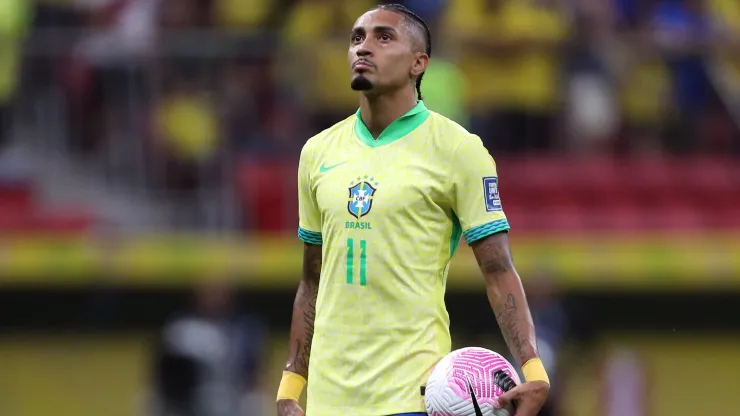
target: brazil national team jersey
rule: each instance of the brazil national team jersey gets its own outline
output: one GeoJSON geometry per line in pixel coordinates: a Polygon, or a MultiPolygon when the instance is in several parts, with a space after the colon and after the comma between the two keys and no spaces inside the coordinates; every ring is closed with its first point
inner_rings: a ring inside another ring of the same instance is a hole
{"type": "Polygon", "coordinates": [[[451,350],[449,319],[444,302],[445,285],[450,260],[462,235],[470,243],[492,234],[508,230],[509,226],[500,202],[495,162],[478,138],[447,118],[428,110],[420,101],[413,109],[389,126],[377,139],[373,138],[357,113],[310,139],[302,150],[299,167],[299,237],[306,243],[323,245],[323,259],[309,369],[306,412],[308,416],[376,416],[425,411],[421,389],[435,363],[451,350]]]}

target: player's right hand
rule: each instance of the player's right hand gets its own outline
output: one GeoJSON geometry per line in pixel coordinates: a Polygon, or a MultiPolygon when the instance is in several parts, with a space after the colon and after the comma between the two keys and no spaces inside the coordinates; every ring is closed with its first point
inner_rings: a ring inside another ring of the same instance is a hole
{"type": "Polygon", "coordinates": [[[549,393],[550,387],[549,383],[542,381],[530,381],[517,386],[502,395],[498,398],[498,402],[493,406],[499,408],[504,408],[512,402],[516,402],[517,406],[515,416],[536,416],[545,403],[549,393]]]}
{"type": "Polygon", "coordinates": [[[282,399],[277,401],[277,416],[305,416],[304,412],[297,401],[288,399],[282,399]]]}

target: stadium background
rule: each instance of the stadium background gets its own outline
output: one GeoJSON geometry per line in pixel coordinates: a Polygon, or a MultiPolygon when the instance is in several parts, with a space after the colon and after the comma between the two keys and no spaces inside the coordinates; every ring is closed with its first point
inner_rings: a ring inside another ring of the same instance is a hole
{"type": "MultiPolygon", "coordinates": [[[[155,415],[155,348],[167,321],[200,294],[232,290],[240,313],[254,323],[244,332],[254,365],[244,370],[245,414],[273,415],[272,401],[287,351],[289,315],[300,270],[301,244],[296,238],[295,173],[300,146],[314,133],[354,111],[358,100],[348,87],[346,36],[354,18],[373,4],[357,0],[0,0],[0,415],[155,415]]],[[[504,206],[512,225],[513,254],[528,291],[553,372],[556,415],[662,416],[733,413],[740,405],[736,384],[740,346],[740,5],[733,0],[410,0],[405,3],[431,23],[434,37],[433,61],[422,87],[427,105],[479,133],[498,162],[504,206]]],[[[456,253],[449,281],[448,298],[455,346],[478,345],[505,352],[470,249],[456,253]]]]}

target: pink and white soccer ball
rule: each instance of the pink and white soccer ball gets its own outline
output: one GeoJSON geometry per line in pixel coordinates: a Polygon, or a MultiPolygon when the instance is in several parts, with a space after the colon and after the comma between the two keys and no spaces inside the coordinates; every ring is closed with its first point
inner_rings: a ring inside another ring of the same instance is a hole
{"type": "Polygon", "coordinates": [[[475,409],[468,385],[468,379],[483,416],[514,416],[514,409],[511,405],[503,409],[497,409],[492,406],[504,392],[494,383],[493,373],[499,369],[508,374],[519,386],[520,380],[517,373],[511,364],[502,356],[494,351],[477,347],[470,347],[454,350],[438,362],[428,379],[425,390],[425,401],[427,412],[430,416],[476,416],[475,409]]]}

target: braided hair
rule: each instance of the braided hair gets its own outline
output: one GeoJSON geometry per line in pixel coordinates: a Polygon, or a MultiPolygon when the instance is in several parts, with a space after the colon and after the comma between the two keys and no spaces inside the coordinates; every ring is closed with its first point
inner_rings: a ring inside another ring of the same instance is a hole
{"type": "MultiPolygon", "coordinates": [[[[406,7],[400,4],[387,4],[376,7],[376,11],[378,9],[392,11],[401,14],[407,20],[418,26],[423,30],[425,37],[425,52],[427,56],[431,56],[432,46],[431,32],[426,22],[419,16],[406,7]]],[[[418,100],[422,100],[421,88],[421,84],[424,73],[421,73],[416,80],[416,88],[418,100]]]]}

